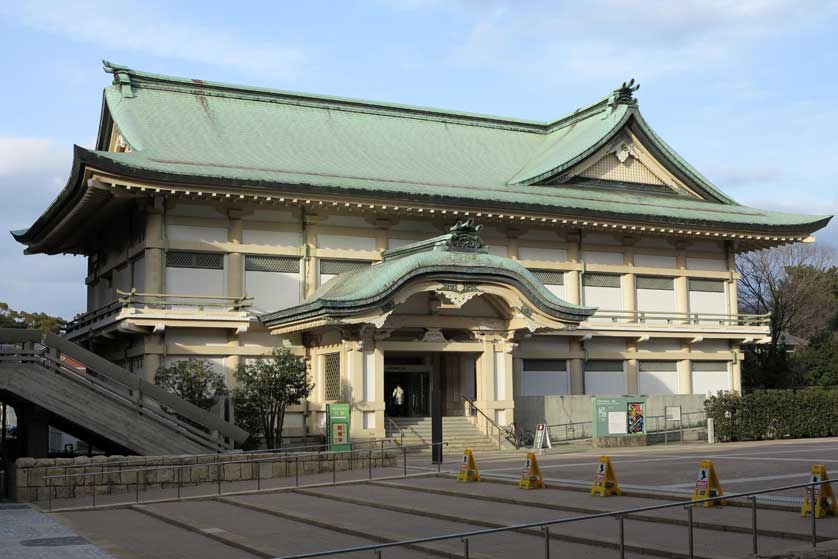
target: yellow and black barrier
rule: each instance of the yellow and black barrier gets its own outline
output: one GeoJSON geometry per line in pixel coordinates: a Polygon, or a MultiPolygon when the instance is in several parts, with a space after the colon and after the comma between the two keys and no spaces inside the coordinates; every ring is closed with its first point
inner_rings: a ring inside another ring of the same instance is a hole
{"type": "MultiPolygon", "coordinates": [[[[823,518],[830,514],[834,516],[838,515],[838,508],[831,484],[830,483],[819,484],[814,486],[814,512],[815,518],[823,518]]],[[[810,481],[813,483],[828,480],[828,475],[824,465],[813,465],[811,469],[811,474],[810,481]]],[[[806,517],[812,510],[812,490],[807,488],[805,492],[803,504],[801,508],[801,516],[806,517]]]]}
{"type": "Polygon", "coordinates": [[[618,496],[622,494],[621,490],[618,484],[613,467],[608,456],[601,456],[595,475],[593,484],[591,490],[591,495],[607,496],[616,495],[618,496]]]}
{"type": "Polygon", "coordinates": [[[463,455],[463,459],[459,467],[457,477],[457,481],[468,482],[472,481],[477,482],[481,481],[477,466],[473,457],[473,453],[470,449],[466,449],[463,455]]]}
{"type": "Polygon", "coordinates": [[[544,480],[538,464],[536,456],[533,452],[529,452],[526,459],[519,483],[519,488],[524,489],[537,489],[544,488],[544,480]]]}
{"type": "MultiPolygon", "coordinates": [[[[698,500],[722,496],[723,492],[716,472],[712,461],[708,460],[703,460],[700,464],[698,476],[695,483],[692,500],[698,500]]],[[[716,505],[725,505],[727,501],[721,500],[709,501],[703,503],[704,508],[716,505]]]]}

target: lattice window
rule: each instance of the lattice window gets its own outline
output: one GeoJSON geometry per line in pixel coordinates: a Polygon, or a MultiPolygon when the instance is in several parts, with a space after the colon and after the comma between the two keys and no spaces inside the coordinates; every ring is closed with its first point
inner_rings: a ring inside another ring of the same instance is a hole
{"type": "Polygon", "coordinates": [[[166,255],[166,266],[176,268],[193,268],[223,270],[223,254],[217,253],[182,252],[178,251],[169,251],[166,255]]]}
{"type": "Polygon", "coordinates": [[[628,157],[625,161],[621,163],[616,155],[612,153],[602,158],[595,163],[580,174],[582,177],[605,180],[633,183],[657,185],[664,185],[664,183],[642,163],[633,157],[628,157]]]}
{"type": "Polygon", "coordinates": [[[636,285],[637,289],[665,290],[674,291],[674,278],[659,277],[639,276],[636,279],[636,285]]]}
{"type": "Polygon", "coordinates": [[[340,353],[331,353],[324,356],[324,380],[325,392],[324,396],[325,400],[339,400],[341,387],[340,380],[340,353]]]}
{"type": "Polygon", "coordinates": [[[542,283],[546,285],[564,285],[564,272],[547,270],[533,270],[532,273],[542,283]]]}
{"type": "Polygon", "coordinates": [[[323,274],[334,275],[365,268],[371,265],[371,263],[367,261],[339,260],[320,260],[320,273],[323,274]]]}
{"type": "Polygon", "coordinates": [[[293,257],[284,257],[262,256],[247,255],[245,258],[245,271],[295,273],[299,273],[300,269],[300,262],[299,258],[293,257]]]}
{"type": "Polygon", "coordinates": [[[623,372],[623,361],[615,360],[589,360],[585,362],[585,371],[606,372],[623,372]]]}
{"type": "Polygon", "coordinates": [[[724,280],[698,279],[689,279],[689,291],[700,292],[705,292],[724,293],[724,280]]]}
{"type": "Polygon", "coordinates": [[[523,370],[526,372],[534,372],[543,371],[548,372],[567,371],[567,364],[566,360],[537,360],[527,359],[523,361],[523,370]]]}
{"type": "Polygon", "coordinates": [[[602,287],[619,288],[621,285],[621,279],[620,275],[613,274],[593,273],[586,273],[582,275],[583,284],[584,286],[593,287],[602,287]]]}
{"type": "Polygon", "coordinates": [[[672,372],[677,371],[677,363],[674,361],[639,361],[639,372],[672,372]]]}
{"type": "Polygon", "coordinates": [[[728,372],[728,362],[724,361],[692,361],[692,371],[701,372],[728,372]]]}

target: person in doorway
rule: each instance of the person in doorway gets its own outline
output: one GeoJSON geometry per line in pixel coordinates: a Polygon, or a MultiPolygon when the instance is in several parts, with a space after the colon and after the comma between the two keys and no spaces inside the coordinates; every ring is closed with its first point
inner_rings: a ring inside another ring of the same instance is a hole
{"type": "Polygon", "coordinates": [[[393,391],[392,398],[395,409],[395,416],[404,416],[404,409],[405,393],[403,388],[398,383],[393,391]]]}

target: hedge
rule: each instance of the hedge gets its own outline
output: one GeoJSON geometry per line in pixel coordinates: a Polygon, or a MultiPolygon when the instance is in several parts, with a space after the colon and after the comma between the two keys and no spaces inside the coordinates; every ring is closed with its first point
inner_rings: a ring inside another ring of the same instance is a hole
{"type": "Polygon", "coordinates": [[[838,390],[813,389],[800,390],[766,390],[749,393],[743,396],[729,393],[710,397],[705,403],[706,416],[714,419],[717,440],[752,440],[838,436],[838,390]]]}

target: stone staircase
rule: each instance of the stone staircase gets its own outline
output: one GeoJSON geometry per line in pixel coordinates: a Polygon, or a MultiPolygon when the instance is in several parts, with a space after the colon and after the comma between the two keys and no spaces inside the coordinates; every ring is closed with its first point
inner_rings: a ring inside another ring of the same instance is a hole
{"type": "MultiPolygon", "coordinates": [[[[443,440],[449,443],[445,451],[460,451],[467,448],[477,451],[498,451],[497,438],[489,438],[473,423],[471,418],[463,416],[451,416],[443,418],[443,440]]],[[[417,445],[432,442],[432,426],[430,417],[397,417],[387,422],[386,435],[400,443],[402,432],[404,433],[404,446],[417,445]],[[394,426],[394,422],[398,427],[394,426]]]]}

